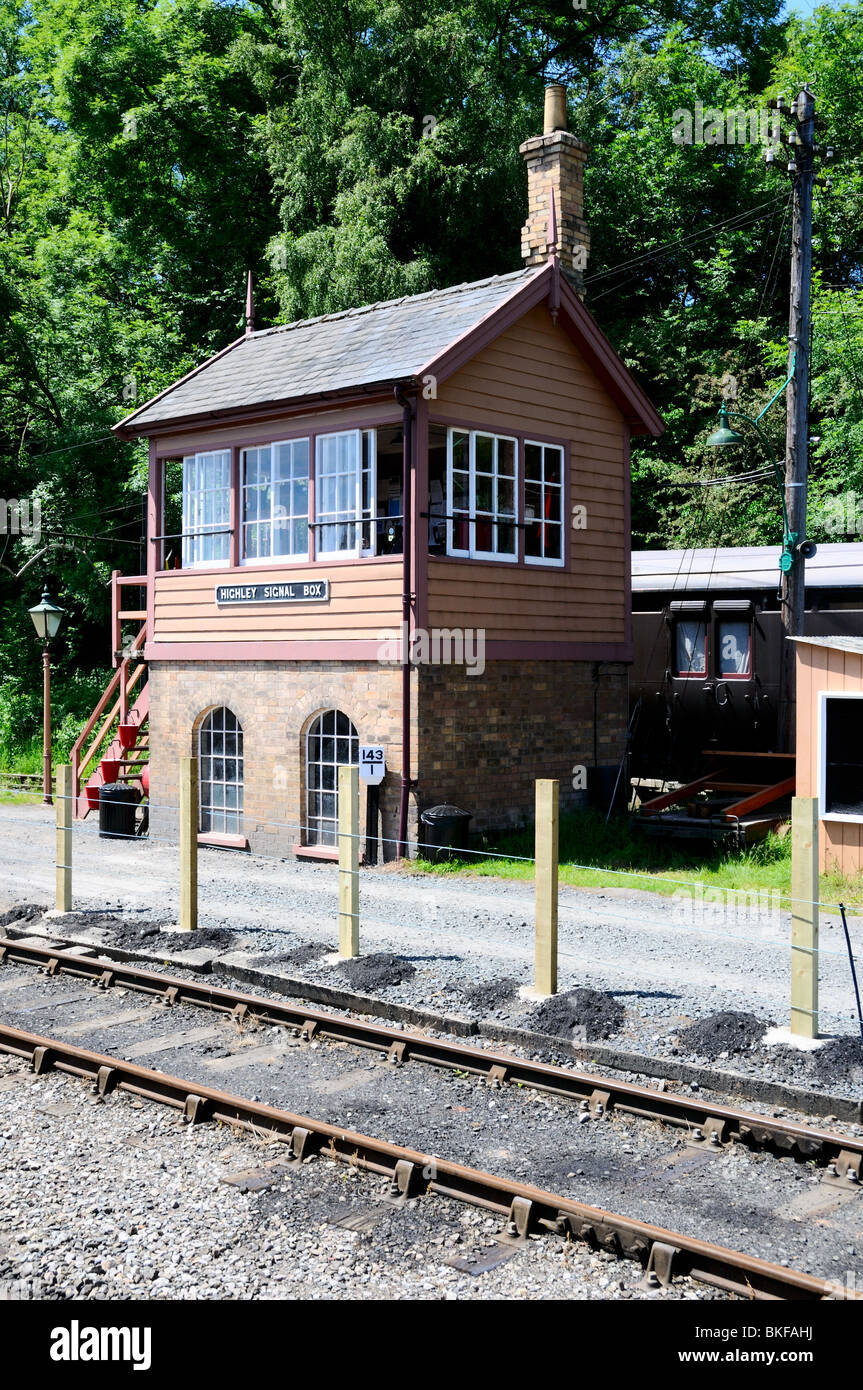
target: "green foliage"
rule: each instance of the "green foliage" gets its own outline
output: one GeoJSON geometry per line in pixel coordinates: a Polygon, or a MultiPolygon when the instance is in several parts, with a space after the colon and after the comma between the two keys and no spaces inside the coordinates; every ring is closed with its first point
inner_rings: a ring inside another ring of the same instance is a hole
{"type": "MultiPolygon", "coordinates": [[[[826,508],[839,491],[863,490],[863,344],[860,326],[863,111],[857,98],[863,49],[863,9],[859,2],[783,21],[780,0],[664,0],[652,5],[595,0],[582,12],[563,1],[432,0],[420,11],[403,0],[99,0],[0,0],[0,497],[38,497],[43,517],[42,538],[0,536],[0,679],[3,738],[24,738],[38,726],[39,652],[25,612],[47,581],[68,612],[55,661],[57,698],[76,674],[107,670],[110,572],[138,572],[145,447],[115,439],[110,427],[132,408],[238,335],[247,267],[254,271],[259,325],[517,269],[527,193],[519,143],[540,129],[543,82],[558,78],[570,85],[572,125],[591,145],[586,194],[592,241],[586,303],[666,418],[667,435],[633,450],[635,544],[777,541],[777,497],[764,487],[693,488],[717,468],[703,444],[727,374],[737,377],[739,408],[754,413],[783,380],[787,330],[788,182],[765,169],[757,146],[680,146],[671,139],[675,112],[696,104],[750,108],[813,78],[823,126],[818,138],[837,147],[834,187],[817,195],[813,406],[813,525],[828,527],[826,508]]],[[[781,453],[783,422],[780,402],[769,417],[771,439],[781,453]]],[[[731,469],[752,467],[751,451],[731,469]]]]}

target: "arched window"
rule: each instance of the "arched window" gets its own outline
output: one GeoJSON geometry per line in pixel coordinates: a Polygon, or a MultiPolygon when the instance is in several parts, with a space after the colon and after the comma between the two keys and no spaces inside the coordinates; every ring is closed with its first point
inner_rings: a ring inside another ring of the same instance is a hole
{"type": "Polygon", "coordinates": [[[241,827],[243,808],[243,728],[230,708],[221,707],[211,711],[201,723],[199,734],[199,815],[201,832],[239,834],[241,827]]]}
{"type": "Polygon", "coordinates": [[[338,767],[359,762],[359,744],[357,731],[347,716],[337,710],[328,710],[314,719],[308,730],[306,752],[306,774],[307,844],[312,845],[336,846],[338,817],[338,767]]]}

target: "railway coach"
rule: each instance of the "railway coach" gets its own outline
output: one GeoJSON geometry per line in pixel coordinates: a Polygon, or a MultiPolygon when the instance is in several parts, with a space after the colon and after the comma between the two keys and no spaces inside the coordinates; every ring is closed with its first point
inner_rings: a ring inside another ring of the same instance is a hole
{"type": "MultiPolygon", "coordinates": [[[[776,751],[782,633],[779,606],[779,546],[633,552],[632,561],[633,619],[633,664],[631,673],[632,773],[638,777],[687,782],[702,769],[704,753],[714,750],[763,753],[776,751]]],[[[863,637],[863,542],[820,544],[814,557],[806,561],[806,636],[863,637]]]]}

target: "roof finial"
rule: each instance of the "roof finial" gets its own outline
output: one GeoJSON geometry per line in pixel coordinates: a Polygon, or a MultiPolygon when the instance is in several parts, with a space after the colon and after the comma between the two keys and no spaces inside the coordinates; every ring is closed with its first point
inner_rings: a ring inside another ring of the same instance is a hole
{"type": "Polygon", "coordinates": [[[247,337],[255,331],[255,317],[252,274],[251,270],[247,271],[247,286],[245,316],[246,327],[245,329],[247,337]]]}

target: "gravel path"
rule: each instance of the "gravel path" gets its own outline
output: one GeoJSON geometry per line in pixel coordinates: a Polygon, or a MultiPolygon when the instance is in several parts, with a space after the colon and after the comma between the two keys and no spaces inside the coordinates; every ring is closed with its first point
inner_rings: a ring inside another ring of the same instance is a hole
{"type": "MultiPolygon", "coordinates": [[[[692,1022],[722,1011],[746,1012],[766,1025],[788,1023],[789,918],[773,924],[710,921],[709,909],[689,922],[673,900],[643,891],[560,889],[560,990],[591,989],[610,992],[626,1010],[614,1042],[656,1056],[688,1055],[679,1035],[692,1022]]],[[[431,877],[388,867],[361,872],[361,949],[365,955],[386,953],[407,959],[415,972],[397,984],[377,983],[380,996],[399,1002],[523,1023],[530,1007],[514,991],[532,978],[533,886],[519,881],[431,877]],[[479,1003],[469,997],[480,988],[479,1003]]],[[[325,958],[336,946],[337,869],[334,865],[270,859],[204,850],[199,860],[200,927],[233,934],[233,945],[284,966],[293,975],[350,987],[344,972],[325,958]]],[[[91,820],[75,826],[75,907],[122,913],[129,920],[169,926],[177,922],[177,846],[160,842],[101,841],[91,820]]],[[[50,903],[53,891],[52,811],[40,805],[0,808],[0,910],[22,900],[50,903]]],[[[822,915],[820,977],[822,1034],[854,1037],[853,994],[840,921],[822,915]]],[[[855,1057],[835,1075],[821,1078],[811,1054],[759,1046],[734,1060],[735,1067],[777,1080],[836,1088],[859,1097],[863,1072],[855,1057]]],[[[850,930],[863,961],[863,919],[854,919],[850,930]]],[[[207,944],[201,932],[194,945],[207,944]]]]}

